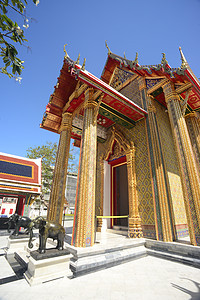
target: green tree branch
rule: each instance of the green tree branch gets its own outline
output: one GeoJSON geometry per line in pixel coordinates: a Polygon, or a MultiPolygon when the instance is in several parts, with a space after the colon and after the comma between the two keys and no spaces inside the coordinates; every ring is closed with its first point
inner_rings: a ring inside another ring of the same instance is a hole
{"type": "MultiPolygon", "coordinates": [[[[10,19],[7,15],[9,10],[13,10],[17,13],[20,14],[25,24],[23,27],[27,28],[29,27],[28,22],[29,21],[25,13],[25,5],[29,2],[26,0],[21,1],[19,0],[0,0],[0,57],[2,57],[2,62],[3,66],[0,69],[0,73],[7,74],[10,78],[12,77],[19,78],[16,76],[21,75],[21,73],[24,68],[23,64],[24,62],[18,56],[18,52],[13,44],[11,44],[10,40],[21,45],[26,45],[23,43],[27,42],[25,37],[24,32],[16,22],[10,19]]],[[[37,5],[39,4],[39,0],[30,0],[37,5]]]]}

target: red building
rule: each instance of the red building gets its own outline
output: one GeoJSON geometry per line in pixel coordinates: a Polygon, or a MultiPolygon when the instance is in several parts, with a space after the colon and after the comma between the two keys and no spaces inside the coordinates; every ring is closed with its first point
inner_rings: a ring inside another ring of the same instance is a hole
{"type": "Polygon", "coordinates": [[[0,152],[0,228],[4,228],[5,219],[14,213],[18,213],[20,215],[29,215],[29,206],[32,202],[34,198],[41,194],[41,159],[30,159],[4,153],[0,152]]]}

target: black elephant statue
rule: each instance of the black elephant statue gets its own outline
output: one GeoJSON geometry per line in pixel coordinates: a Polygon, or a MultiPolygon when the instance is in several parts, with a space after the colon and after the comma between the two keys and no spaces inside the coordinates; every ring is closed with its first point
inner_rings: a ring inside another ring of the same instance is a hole
{"type": "MultiPolygon", "coordinates": [[[[57,247],[55,247],[59,250],[63,250],[65,233],[65,230],[63,226],[57,223],[50,221],[45,220],[43,217],[38,217],[34,220],[32,220],[30,227],[32,229],[34,227],[37,229],[39,229],[39,250],[38,248],[39,253],[45,253],[46,251],[46,244],[47,238],[52,238],[53,240],[57,240],[57,247]]],[[[29,245],[28,243],[29,248],[32,248],[33,246],[31,242],[32,240],[32,234],[31,235],[30,233],[29,245]]],[[[32,232],[32,230],[31,230],[31,234],[32,232]]]]}
{"type": "Polygon", "coordinates": [[[31,222],[31,219],[27,217],[23,216],[21,216],[15,213],[16,214],[11,215],[6,223],[8,224],[8,229],[7,229],[9,233],[11,232],[10,229],[12,224],[14,224],[14,230],[12,234],[13,235],[17,236],[19,235],[19,231],[20,227],[24,227],[22,228],[26,229],[25,234],[30,232],[30,228],[29,226],[31,222]]]}

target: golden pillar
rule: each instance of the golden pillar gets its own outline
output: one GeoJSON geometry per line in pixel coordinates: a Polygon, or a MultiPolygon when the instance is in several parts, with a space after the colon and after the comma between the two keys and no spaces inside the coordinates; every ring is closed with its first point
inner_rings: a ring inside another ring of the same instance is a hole
{"type": "MultiPolygon", "coordinates": [[[[100,157],[100,162],[99,160],[100,168],[100,172],[101,180],[100,187],[101,185],[100,190],[100,204],[98,212],[100,216],[103,216],[103,207],[104,191],[104,161],[102,157],[100,157]]],[[[101,232],[101,230],[103,222],[102,218],[98,218],[97,221],[97,232],[101,232]]]]}
{"type": "Polygon", "coordinates": [[[149,155],[150,159],[151,173],[151,178],[153,185],[154,212],[155,216],[155,221],[156,235],[158,240],[162,240],[168,242],[173,241],[173,221],[171,207],[171,195],[169,187],[168,176],[166,170],[162,147],[159,130],[159,125],[157,121],[156,114],[156,109],[153,102],[153,97],[147,95],[147,91],[145,79],[141,77],[138,81],[143,105],[143,108],[148,111],[148,115],[146,118],[146,125],[148,144],[149,155]]]}
{"type": "Polygon", "coordinates": [[[94,243],[95,215],[95,191],[96,169],[96,159],[97,137],[97,102],[93,100],[93,96],[94,92],[92,88],[88,88],[85,93],[84,114],[84,120],[83,125],[81,146],[80,153],[80,165],[76,199],[75,214],[73,230],[72,239],[72,245],[77,247],[81,247],[92,246],[94,243]]]}
{"type": "Polygon", "coordinates": [[[142,238],[143,234],[141,224],[141,220],[139,214],[138,206],[137,185],[136,179],[135,160],[135,148],[133,144],[131,142],[131,146],[129,149],[126,153],[127,165],[128,184],[129,204],[129,229],[128,236],[132,238],[142,238]]]}
{"type": "Polygon", "coordinates": [[[170,214],[171,200],[171,194],[169,188],[168,176],[167,175],[161,142],[160,138],[159,129],[156,116],[156,109],[153,102],[153,97],[148,96],[147,101],[147,106],[149,121],[152,143],[152,148],[154,157],[156,178],[158,185],[158,193],[160,209],[160,213],[162,226],[163,241],[168,242],[173,242],[173,232],[172,230],[173,226],[172,222],[172,218],[170,214]]]}
{"type": "Polygon", "coordinates": [[[65,112],[62,117],[62,122],[59,130],[60,134],[60,138],[59,143],[55,166],[51,192],[50,197],[47,219],[62,224],[63,211],[65,196],[66,181],[68,161],[69,156],[70,144],[72,124],[72,114],[65,112]]]}
{"type": "Polygon", "coordinates": [[[179,96],[177,94],[172,83],[169,82],[163,85],[163,89],[167,106],[176,149],[180,171],[181,178],[184,197],[184,200],[188,224],[191,243],[194,245],[200,245],[200,180],[192,147],[183,112],[181,108],[179,96]]]}
{"type": "Polygon", "coordinates": [[[193,150],[193,152],[195,156],[198,170],[200,176],[200,113],[198,112],[193,112],[191,113],[186,115],[185,117],[191,142],[193,150]]]}

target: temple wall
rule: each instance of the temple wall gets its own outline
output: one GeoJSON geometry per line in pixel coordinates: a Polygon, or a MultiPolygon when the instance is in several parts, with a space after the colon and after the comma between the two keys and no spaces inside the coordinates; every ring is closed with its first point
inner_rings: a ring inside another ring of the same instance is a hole
{"type": "Polygon", "coordinates": [[[165,164],[166,169],[168,176],[171,194],[173,210],[172,215],[174,219],[175,224],[178,238],[188,234],[188,229],[183,195],[181,181],[179,173],[179,169],[177,161],[177,158],[174,146],[173,138],[170,124],[168,114],[165,107],[161,106],[158,102],[154,101],[154,104],[156,108],[156,116],[159,128],[159,132],[161,140],[163,153],[165,164]]]}
{"type": "Polygon", "coordinates": [[[129,99],[134,101],[134,103],[135,103],[141,107],[142,106],[140,93],[139,88],[138,82],[136,78],[135,80],[132,81],[123,88],[120,91],[120,93],[129,98],[129,99]]]}
{"type": "MultiPolygon", "coordinates": [[[[155,227],[154,206],[152,190],[152,184],[151,180],[149,158],[147,141],[146,134],[146,129],[145,120],[140,120],[142,121],[136,123],[136,126],[130,130],[123,129],[129,138],[134,144],[136,148],[136,171],[137,181],[138,195],[139,211],[141,219],[144,237],[156,238],[155,227]]],[[[135,103],[141,107],[142,107],[141,97],[137,78],[132,81],[119,91],[135,103]]]]}
{"type": "Polygon", "coordinates": [[[145,120],[141,120],[140,122],[136,123],[136,126],[130,130],[124,130],[128,137],[134,144],[136,148],[136,172],[137,184],[138,198],[139,210],[143,231],[144,237],[156,238],[155,228],[154,207],[152,190],[152,186],[149,161],[148,148],[146,136],[145,120]]]}

